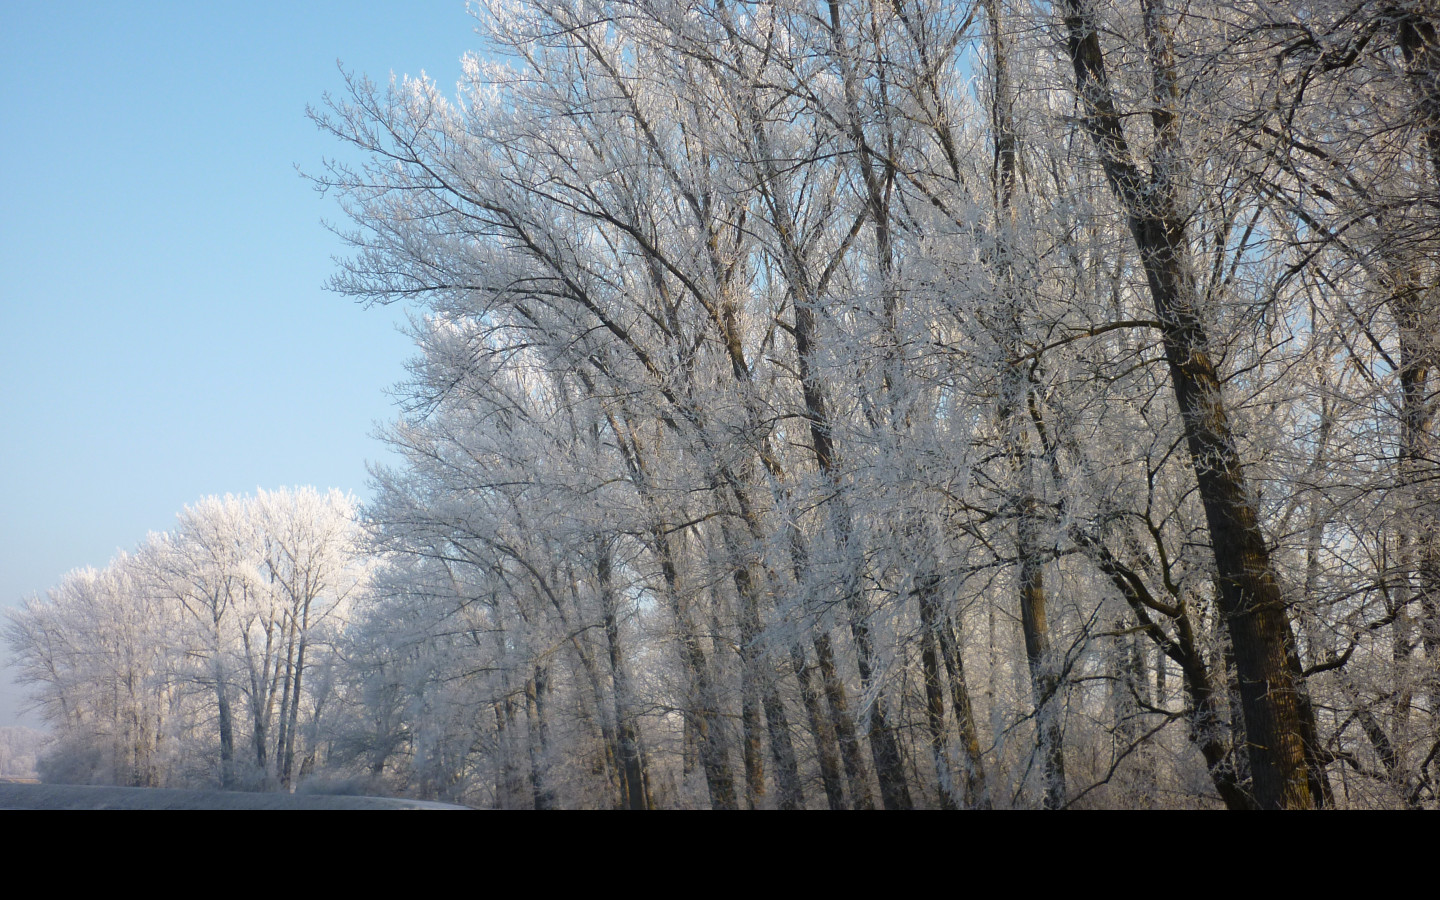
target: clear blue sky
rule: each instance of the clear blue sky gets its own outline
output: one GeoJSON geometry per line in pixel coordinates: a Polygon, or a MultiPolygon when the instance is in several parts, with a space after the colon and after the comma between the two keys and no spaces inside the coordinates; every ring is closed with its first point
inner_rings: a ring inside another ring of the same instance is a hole
{"type": "MultiPolygon", "coordinates": [[[[410,341],[394,329],[405,319],[399,309],[364,309],[322,288],[343,245],[321,225],[341,216],[334,199],[321,199],[294,169],[319,170],[321,159],[344,151],[305,119],[304,107],[343,87],[336,60],[377,80],[423,70],[453,94],[461,54],[479,46],[463,0],[408,0],[402,3],[308,2],[53,2],[2,0],[0,7],[0,390],[0,610],[50,586],[71,568],[105,564],[118,549],[132,549],[149,531],[169,529],[179,508],[203,495],[307,484],[367,493],[365,462],[386,458],[373,427],[395,415],[386,389],[403,378],[410,341]]],[[[15,699],[7,671],[0,671],[0,725],[15,724],[15,699]]]]}

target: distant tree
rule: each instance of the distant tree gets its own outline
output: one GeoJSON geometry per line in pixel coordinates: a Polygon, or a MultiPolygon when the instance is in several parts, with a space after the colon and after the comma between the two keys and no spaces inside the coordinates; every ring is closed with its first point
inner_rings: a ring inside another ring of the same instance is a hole
{"type": "Polygon", "coordinates": [[[44,602],[36,597],[12,614],[4,632],[20,667],[22,681],[36,686],[34,701],[56,735],[55,747],[40,763],[47,778],[139,786],[195,784],[214,778],[220,787],[293,785],[296,755],[313,768],[325,695],[305,686],[307,673],[328,667],[333,638],[353,594],[366,577],[367,561],[357,554],[358,529],[353,499],[306,489],[260,494],[258,498],[208,498],[182,512],[176,532],[151,536],[135,556],[120,554],[106,569],[71,572],[44,602]],[[253,749],[253,765],[243,764],[235,749],[246,744],[253,749]],[[249,715],[241,719],[232,712],[238,698],[249,715]]]}
{"type": "Polygon", "coordinates": [[[34,729],[22,726],[0,727],[0,779],[9,778],[28,779],[37,777],[37,759],[47,739],[45,733],[34,729]]]}

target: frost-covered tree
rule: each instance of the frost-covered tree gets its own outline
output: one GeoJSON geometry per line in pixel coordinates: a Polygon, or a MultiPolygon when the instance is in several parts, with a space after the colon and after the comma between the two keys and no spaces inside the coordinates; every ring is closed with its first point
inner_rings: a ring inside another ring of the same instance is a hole
{"type": "Polygon", "coordinates": [[[354,594],[367,577],[368,560],[356,552],[359,533],[353,498],[308,488],[259,493],[255,498],[207,498],[181,512],[176,531],[152,535],[136,554],[118,556],[103,570],[86,569],[69,574],[44,602],[35,597],[11,616],[5,632],[21,668],[21,678],[35,686],[34,701],[56,736],[56,745],[40,763],[45,778],[143,786],[209,784],[225,787],[287,787],[323,753],[321,723],[330,681],[310,674],[330,671],[334,643],[354,594]]]}

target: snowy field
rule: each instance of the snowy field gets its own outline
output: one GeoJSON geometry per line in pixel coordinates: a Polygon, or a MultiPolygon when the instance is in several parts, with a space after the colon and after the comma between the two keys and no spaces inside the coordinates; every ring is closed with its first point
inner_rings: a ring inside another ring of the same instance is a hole
{"type": "Polygon", "coordinates": [[[468,807],[433,802],[375,797],[208,791],[90,786],[0,784],[0,810],[367,810],[464,810],[468,807]]]}

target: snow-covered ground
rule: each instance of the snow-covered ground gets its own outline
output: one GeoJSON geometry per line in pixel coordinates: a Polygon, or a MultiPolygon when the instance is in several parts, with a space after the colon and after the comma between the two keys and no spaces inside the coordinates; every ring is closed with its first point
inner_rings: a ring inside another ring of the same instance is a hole
{"type": "Polygon", "coordinates": [[[391,798],[308,794],[254,793],[90,786],[19,784],[0,783],[0,810],[98,810],[102,809],[243,810],[462,810],[468,807],[433,802],[391,798]]]}

